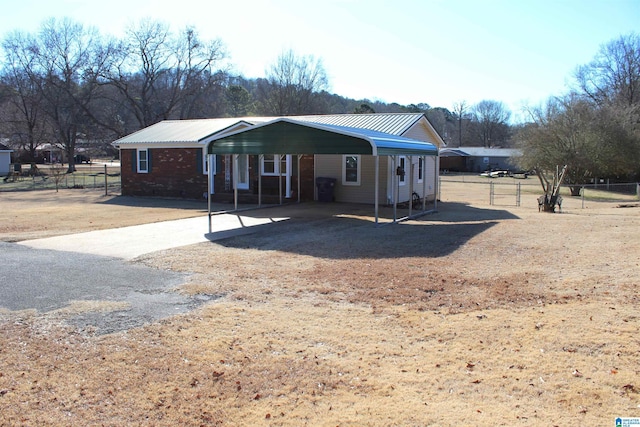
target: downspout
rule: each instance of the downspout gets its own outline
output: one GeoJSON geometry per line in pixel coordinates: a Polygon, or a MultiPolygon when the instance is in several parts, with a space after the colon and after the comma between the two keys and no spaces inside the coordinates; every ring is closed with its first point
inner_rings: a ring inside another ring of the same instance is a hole
{"type": "Polygon", "coordinates": [[[291,194],[292,192],[291,188],[292,170],[293,166],[292,161],[292,156],[288,153],[286,156],[285,154],[286,176],[286,181],[285,179],[286,184],[285,189],[286,198],[291,198],[291,194]]]}

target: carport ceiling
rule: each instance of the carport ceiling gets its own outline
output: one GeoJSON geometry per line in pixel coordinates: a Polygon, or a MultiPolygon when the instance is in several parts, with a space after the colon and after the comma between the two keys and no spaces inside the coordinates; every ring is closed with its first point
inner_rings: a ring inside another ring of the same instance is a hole
{"type": "Polygon", "coordinates": [[[388,134],[362,129],[295,121],[291,119],[279,119],[212,139],[208,146],[208,154],[250,154],[254,155],[265,154],[348,154],[378,155],[425,155],[434,156],[438,154],[438,150],[434,144],[388,134]]]}

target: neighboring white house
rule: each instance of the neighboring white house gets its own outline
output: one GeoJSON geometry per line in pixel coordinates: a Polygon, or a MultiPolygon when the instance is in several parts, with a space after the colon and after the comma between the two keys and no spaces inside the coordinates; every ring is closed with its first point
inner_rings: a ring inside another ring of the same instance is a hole
{"type": "Polygon", "coordinates": [[[0,176],[4,176],[8,175],[10,170],[11,164],[11,154],[13,151],[6,146],[0,143],[0,176]]]}

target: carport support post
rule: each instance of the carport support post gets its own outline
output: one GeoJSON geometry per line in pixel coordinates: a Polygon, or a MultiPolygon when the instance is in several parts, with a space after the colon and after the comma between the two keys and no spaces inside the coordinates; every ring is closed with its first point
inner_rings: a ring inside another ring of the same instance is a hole
{"type": "Polygon", "coordinates": [[[212,233],[211,208],[211,199],[212,181],[211,183],[212,176],[213,154],[207,154],[208,161],[207,176],[207,197],[208,213],[208,217],[209,233],[212,233]]]}
{"type": "Polygon", "coordinates": [[[261,207],[262,203],[262,168],[264,156],[264,154],[260,154],[259,156],[258,167],[258,207],[261,207]]]}
{"type": "Polygon", "coordinates": [[[426,156],[422,156],[421,155],[420,160],[422,163],[422,178],[423,182],[422,201],[422,211],[425,212],[426,210],[426,202],[427,196],[426,189],[427,177],[426,156]]]}
{"type": "Polygon", "coordinates": [[[399,178],[397,174],[397,156],[393,154],[392,159],[392,182],[393,200],[394,198],[393,205],[393,222],[395,223],[397,219],[397,200],[399,192],[399,178]]]}
{"type": "Polygon", "coordinates": [[[410,217],[412,216],[413,202],[413,184],[414,170],[414,166],[412,162],[412,156],[410,155],[408,156],[409,168],[409,212],[408,216],[410,217]]]}
{"type": "Polygon", "coordinates": [[[375,154],[374,158],[375,170],[375,181],[374,192],[375,202],[374,200],[375,222],[377,227],[379,220],[379,156],[375,154]]]}
{"type": "MultiPolygon", "coordinates": [[[[437,205],[439,185],[438,186],[439,168],[439,158],[438,156],[434,156],[434,211],[437,210],[437,205]]],[[[426,177],[425,175],[425,179],[426,181],[426,177]]]]}

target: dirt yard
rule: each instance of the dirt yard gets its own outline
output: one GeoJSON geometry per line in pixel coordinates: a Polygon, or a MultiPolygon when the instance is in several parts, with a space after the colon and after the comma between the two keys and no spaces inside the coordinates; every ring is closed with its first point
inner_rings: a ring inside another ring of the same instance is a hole
{"type": "MultiPolygon", "coordinates": [[[[615,203],[593,204],[582,210],[578,200],[566,200],[561,214],[538,213],[535,192],[523,195],[521,207],[491,207],[483,185],[444,181],[438,213],[396,225],[373,227],[371,217],[362,213],[327,216],[301,205],[290,211],[301,215],[248,235],[151,254],[134,260],[147,266],[193,273],[179,292],[214,295],[221,297],[192,312],[118,334],[100,335],[91,330],[77,330],[64,322],[72,310],[45,313],[0,311],[0,426],[134,426],[234,426],[238,425],[309,426],[496,426],[593,426],[614,425],[614,418],[640,416],[640,340],[639,335],[640,207],[619,208],[615,203]]],[[[0,193],[0,240],[8,241],[202,214],[202,203],[180,210],[180,201],[163,208],[163,201],[127,200],[78,190],[58,193],[0,193]]]]}

